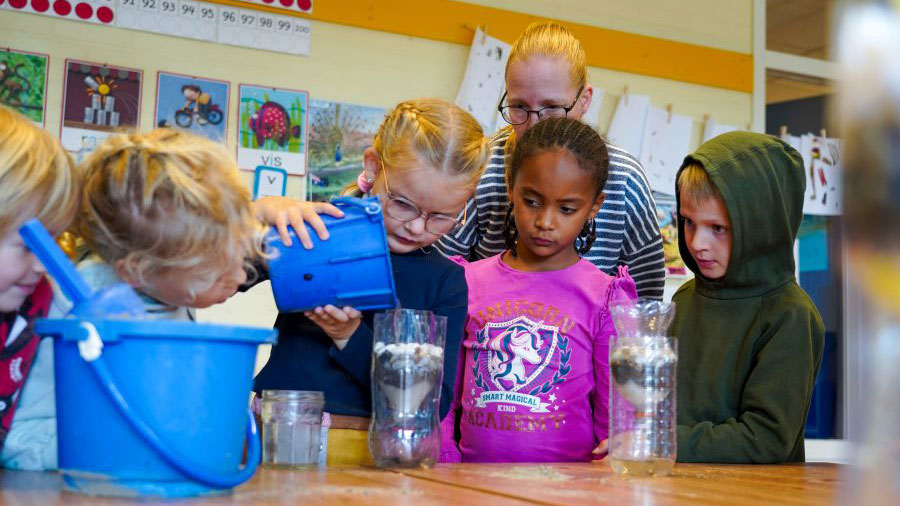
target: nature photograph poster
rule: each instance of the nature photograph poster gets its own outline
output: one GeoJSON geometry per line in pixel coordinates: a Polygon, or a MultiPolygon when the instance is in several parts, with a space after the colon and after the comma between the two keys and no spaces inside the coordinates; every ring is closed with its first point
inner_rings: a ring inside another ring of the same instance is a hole
{"type": "Polygon", "coordinates": [[[309,163],[309,172],[307,184],[307,201],[326,201],[338,195],[350,182],[355,182],[362,169],[363,151],[372,145],[373,138],[384,118],[386,110],[381,108],[321,100],[312,100],[310,104],[309,163]]]}

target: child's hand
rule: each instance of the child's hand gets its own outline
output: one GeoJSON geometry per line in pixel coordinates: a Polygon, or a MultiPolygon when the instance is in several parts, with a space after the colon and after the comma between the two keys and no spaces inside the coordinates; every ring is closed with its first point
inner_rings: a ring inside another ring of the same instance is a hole
{"type": "Polygon", "coordinates": [[[592,454],[600,456],[597,460],[601,460],[605,459],[608,454],[608,440],[602,440],[594,450],[592,450],[592,454]]]}
{"type": "Polygon", "coordinates": [[[307,317],[323,329],[328,336],[334,341],[338,349],[343,349],[360,324],[362,314],[357,310],[348,306],[341,308],[331,305],[326,305],[304,313],[307,317]]]}
{"type": "Polygon", "coordinates": [[[344,216],[343,212],[332,204],[321,202],[307,202],[279,196],[269,196],[258,199],[252,203],[254,213],[259,220],[265,223],[276,227],[283,243],[288,247],[292,244],[287,227],[290,225],[300,239],[303,247],[310,250],[313,246],[309,234],[304,224],[309,223],[316,232],[320,239],[327,240],[329,236],[328,230],[318,214],[325,214],[339,218],[344,216]]]}

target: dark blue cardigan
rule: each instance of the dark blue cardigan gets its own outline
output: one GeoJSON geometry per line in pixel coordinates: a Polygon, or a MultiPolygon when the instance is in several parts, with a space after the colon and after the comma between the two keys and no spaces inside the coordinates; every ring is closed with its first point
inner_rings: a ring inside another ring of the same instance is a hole
{"type": "MultiPolygon", "coordinates": [[[[369,417],[371,412],[371,371],[373,339],[373,319],[375,312],[368,311],[363,313],[363,321],[342,351],[338,350],[331,339],[315,324],[301,313],[280,313],[274,325],[280,335],[267,363],[255,379],[254,389],[258,394],[265,389],[312,390],[325,391],[325,411],[338,414],[369,417]]],[[[467,288],[463,268],[447,259],[435,250],[427,254],[418,250],[405,254],[391,254],[395,282],[400,305],[405,308],[430,310],[448,318],[440,408],[441,419],[447,413],[456,381],[457,365],[467,310],[467,288]]]]}

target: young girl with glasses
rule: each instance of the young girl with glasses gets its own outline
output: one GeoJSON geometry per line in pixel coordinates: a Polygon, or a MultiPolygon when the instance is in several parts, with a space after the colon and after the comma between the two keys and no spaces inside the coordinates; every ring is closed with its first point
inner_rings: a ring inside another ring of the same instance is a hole
{"type": "MultiPolygon", "coordinates": [[[[435,246],[444,254],[465,256],[471,260],[485,258],[501,253],[506,247],[503,236],[504,218],[508,207],[505,171],[516,142],[529,129],[544,119],[563,117],[580,119],[588,109],[593,98],[593,89],[587,80],[586,57],[580,41],[566,28],[556,22],[535,22],[528,26],[511,48],[505,75],[506,91],[497,107],[509,127],[502,129],[491,140],[491,156],[473,198],[467,205],[468,219],[463,226],[441,239],[435,246]]],[[[647,181],[639,162],[630,154],[617,146],[608,145],[609,163],[608,178],[604,188],[607,198],[594,217],[597,230],[597,239],[583,257],[608,274],[615,275],[619,265],[627,266],[642,296],[662,299],[665,277],[664,256],[655,207],[647,181]]]]}
{"type": "Polygon", "coordinates": [[[609,342],[615,332],[608,305],[637,297],[635,286],[624,267],[614,279],[583,258],[595,239],[594,216],[602,204],[609,162],[606,144],[592,128],[574,119],[556,118],[544,120],[523,134],[518,142],[507,175],[511,207],[504,224],[505,253],[464,265],[470,295],[462,353],[458,368],[453,411],[443,421],[443,461],[508,462],[589,461],[608,436],[609,342]]]}
{"type": "MultiPolygon", "coordinates": [[[[459,107],[438,99],[418,99],[399,103],[385,118],[363,160],[363,173],[348,193],[378,195],[383,203],[384,220],[399,303],[404,308],[432,311],[448,318],[441,403],[441,417],[449,410],[467,304],[467,289],[463,269],[430,248],[432,243],[459,225],[457,220],[480,175],[488,154],[484,135],[477,121],[459,107]]],[[[327,458],[329,465],[371,463],[367,446],[368,417],[371,411],[370,367],[373,342],[373,312],[360,312],[353,308],[328,305],[305,313],[279,313],[275,326],[279,331],[279,343],[273,347],[269,361],[257,376],[254,389],[258,395],[263,389],[324,390],[328,415],[327,458]]],[[[283,233],[288,223],[296,230],[303,230],[307,220],[323,240],[328,237],[317,211],[339,216],[341,212],[328,204],[300,204],[281,197],[257,200],[257,209],[265,221],[279,223],[283,233]]]]}

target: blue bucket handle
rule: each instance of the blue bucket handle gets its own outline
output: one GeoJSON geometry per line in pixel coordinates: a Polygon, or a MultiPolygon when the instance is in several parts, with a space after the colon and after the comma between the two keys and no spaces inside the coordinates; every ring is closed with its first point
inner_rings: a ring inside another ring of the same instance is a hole
{"type": "MultiPolygon", "coordinates": [[[[256,424],[252,413],[248,408],[248,419],[246,434],[248,441],[247,464],[235,473],[225,474],[209,470],[193,462],[169,446],[131,407],[115,383],[102,355],[99,351],[96,355],[84,357],[91,367],[97,379],[120,412],[134,429],[160,454],[166,462],[190,478],[205,485],[216,488],[232,488],[250,479],[258,468],[261,458],[261,448],[256,424]]],[[[87,330],[88,340],[96,340],[99,336],[95,327],[90,322],[82,322],[82,326],[87,330]]]]}

